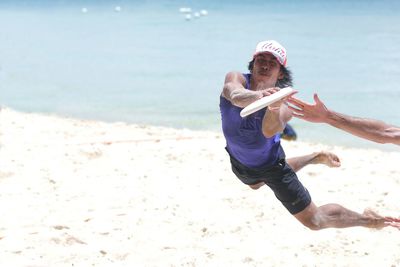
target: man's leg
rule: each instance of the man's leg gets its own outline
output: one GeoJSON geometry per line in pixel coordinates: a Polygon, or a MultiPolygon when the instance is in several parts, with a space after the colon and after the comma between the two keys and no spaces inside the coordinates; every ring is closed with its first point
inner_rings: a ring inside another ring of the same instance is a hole
{"type": "Polygon", "coordinates": [[[294,171],[296,172],[303,168],[305,166],[309,164],[323,164],[329,167],[339,167],[341,164],[339,158],[334,154],[329,152],[323,151],[319,152],[315,152],[308,155],[307,155],[296,157],[286,159],[287,162],[294,171]]]}
{"type": "Polygon", "coordinates": [[[256,190],[263,186],[264,185],[266,184],[263,182],[261,182],[253,185],[249,185],[250,188],[254,190],[256,190]]]}
{"type": "MultiPolygon", "coordinates": [[[[315,152],[311,154],[287,159],[286,160],[288,164],[294,171],[295,172],[299,171],[300,169],[309,164],[323,164],[328,166],[329,167],[339,167],[340,165],[340,161],[338,157],[334,154],[329,152],[323,151],[319,152],[315,152]]],[[[256,190],[265,185],[264,181],[254,185],[249,185],[250,188],[256,190]]]]}
{"type": "Polygon", "coordinates": [[[318,207],[312,202],[304,210],[294,215],[294,217],[311,230],[319,230],[327,228],[343,228],[359,226],[378,229],[389,226],[395,227],[400,230],[400,218],[384,217],[368,209],[362,214],[349,210],[338,204],[328,204],[318,207]]]}

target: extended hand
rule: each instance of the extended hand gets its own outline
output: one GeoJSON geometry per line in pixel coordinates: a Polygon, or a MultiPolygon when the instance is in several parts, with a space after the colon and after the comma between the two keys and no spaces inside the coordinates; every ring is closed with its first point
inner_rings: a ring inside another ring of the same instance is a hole
{"type": "Polygon", "coordinates": [[[263,97],[271,95],[274,93],[278,92],[281,89],[277,87],[271,87],[273,88],[269,88],[261,90],[261,94],[262,92],[263,97]]]}
{"type": "Polygon", "coordinates": [[[280,108],[282,104],[288,106],[287,101],[289,99],[295,94],[299,91],[294,90],[294,91],[289,94],[289,95],[278,101],[269,105],[268,108],[271,111],[278,111],[280,108]]]}
{"type": "Polygon", "coordinates": [[[286,101],[293,105],[288,107],[293,111],[293,116],[308,121],[316,123],[320,123],[325,122],[328,117],[329,112],[323,102],[319,99],[317,94],[314,94],[314,98],[315,104],[310,104],[303,101],[297,98],[293,97],[291,97],[286,101]]]}

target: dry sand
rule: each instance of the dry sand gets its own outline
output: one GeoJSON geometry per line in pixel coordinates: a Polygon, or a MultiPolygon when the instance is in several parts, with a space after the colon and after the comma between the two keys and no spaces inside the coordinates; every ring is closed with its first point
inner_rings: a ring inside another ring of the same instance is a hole
{"type": "MultiPolygon", "coordinates": [[[[193,131],[115,123],[88,121],[44,115],[21,113],[3,107],[0,115],[0,266],[210,266],[390,266],[400,266],[400,231],[390,227],[379,231],[359,227],[344,229],[309,230],[296,221],[281,205],[267,187],[254,191],[240,183],[231,172],[221,133],[193,131]]],[[[334,152],[341,158],[342,167],[333,169],[323,166],[311,165],[300,171],[299,176],[317,204],[336,202],[361,213],[365,207],[370,207],[387,216],[400,216],[400,152],[345,148],[297,142],[283,142],[288,157],[323,150],[334,152]]]]}

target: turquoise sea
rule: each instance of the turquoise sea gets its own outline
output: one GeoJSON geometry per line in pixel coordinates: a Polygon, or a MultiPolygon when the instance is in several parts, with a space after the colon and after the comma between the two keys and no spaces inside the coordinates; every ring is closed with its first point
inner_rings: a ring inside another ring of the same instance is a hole
{"type": "MultiPolygon", "coordinates": [[[[183,128],[220,131],[219,98],[225,74],[232,70],[245,71],[257,42],[266,39],[276,39],[288,49],[288,64],[294,75],[295,87],[300,91],[298,97],[311,101],[313,92],[318,92],[329,108],[349,114],[380,119],[396,125],[400,125],[400,10],[400,0],[301,1],[297,0],[210,1],[35,1],[1,1],[0,9],[0,105],[21,111],[48,113],[89,119],[169,126],[183,128]],[[190,8],[192,17],[189,21],[179,9],[190,8]],[[207,10],[207,15],[195,16],[202,10],[207,10]]],[[[379,147],[370,142],[364,141],[327,126],[312,124],[294,119],[292,123],[301,140],[360,147],[379,147]]],[[[393,146],[378,146],[397,149],[393,146]]]]}

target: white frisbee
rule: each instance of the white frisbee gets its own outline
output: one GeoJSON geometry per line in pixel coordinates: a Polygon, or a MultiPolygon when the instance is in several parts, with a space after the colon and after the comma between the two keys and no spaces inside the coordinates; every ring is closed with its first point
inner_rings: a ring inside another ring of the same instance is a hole
{"type": "Polygon", "coordinates": [[[273,94],[266,96],[252,103],[247,106],[240,112],[240,116],[243,117],[247,116],[267,106],[280,100],[294,92],[294,89],[290,87],[286,87],[273,94]]]}

